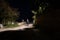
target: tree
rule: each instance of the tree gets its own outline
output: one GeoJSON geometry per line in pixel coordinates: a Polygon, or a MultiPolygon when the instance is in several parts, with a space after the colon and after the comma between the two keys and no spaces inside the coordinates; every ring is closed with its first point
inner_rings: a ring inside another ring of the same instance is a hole
{"type": "Polygon", "coordinates": [[[15,22],[18,17],[19,17],[19,13],[17,8],[11,8],[8,3],[5,2],[5,0],[1,0],[0,9],[0,18],[3,20],[1,20],[3,24],[7,24],[10,20],[10,22],[15,22]]]}
{"type": "Polygon", "coordinates": [[[34,24],[37,24],[37,20],[41,15],[45,13],[46,8],[48,7],[48,3],[44,3],[42,2],[39,6],[38,10],[35,10],[37,11],[32,10],[32,14],[33,12],[34,14],[33,18],[34,16],[34,24]]]}

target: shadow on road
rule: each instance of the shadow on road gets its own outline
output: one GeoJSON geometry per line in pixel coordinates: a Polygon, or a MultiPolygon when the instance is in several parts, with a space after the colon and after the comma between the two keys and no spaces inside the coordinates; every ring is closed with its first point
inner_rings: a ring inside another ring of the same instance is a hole
{"type": "Polygon", "coordinates": [[[49,32],[51,33],[47,32],[44,33],[44,32],[37,31],[34,29],[35,30],[31,29],[25,29],[24,31],[20,30],[14,31],[9,31],[1,32],[0,35],[0,40],[58,40],[56,39],[60,38],[60,32],[49,32]]]}

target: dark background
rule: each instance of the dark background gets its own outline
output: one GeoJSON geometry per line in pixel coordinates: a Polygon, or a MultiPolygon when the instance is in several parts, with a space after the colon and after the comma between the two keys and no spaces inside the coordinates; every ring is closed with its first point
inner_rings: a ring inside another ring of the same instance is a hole
{"type": "Polygon", "coordinates": [[[50,8],[58,8],[59,9],[60,8],[59,4],[60,2],[57,0],[39,0],[35,2],[35,0],[8,0],[8,4],[9,3],[11,7],[18,8],[19,8],[20,14],[20,18],[19,16],[18,21],[22,21],[23,18],[26,22],[26,18],[27,20],[28,18],[31,23],[33,20],[32,18],[33,14],[31,11],[32,10],[37,10],[40,3],[45,2],[47,2],[48,3],[50,8]]]}
{"type": "Polygon", "coordinates": [[[25,20],[25,22],[28,18],[31,23],[33,20],[32,18],[33,14],[31,11],[33,8],[33,6],[32,8],[33,4],[32,0],[31,1],[29,0],[10,0],[8,1],[10,5],[10,6],[15,8],[19,8],[20,14],[20,18],[19,16],[18,21],[22,21],[23,18],[25,20]]]}
{"type": "MultiPolygon", "coordinates": [[[[60,23],[58,24],[56,22],[59,22],[59,21],[57,21],[58,20],[58,17],[57,17],[57,20],[56,21],[51,22],[52,24],[55,23],[53,26],[48,23],[49,24],[49,27],[47,28],[44,26],[43,28],[40,29],[40,33],[37,33],[37,32],[31,30],[31,31],[24,31],[24,32],[20,32],[20,30],[19,31],[14,31],[14,32],[13,31],[12,32],[4,32],[0,34],[1,37],[0,39],[4,39],[4,40],[6,39],[6,40],[9,40],[9,39],[17,39],[17,40],[19,39],[22,40],[23,38],[24,40],[26,39],[26,40],[39,40],[40,39],[40,40],[42,39],[45,40],[46,39],[46,40],[54,40],[59,38],[60,39],[60,28],[59,27],[60,26],[60,23]],[[54,25],[56,26],[56,29],[54,29],[54,25]],[[45,29],[47,30],[45,31],[45,29]],[[37,35],[39,35],[38,37],[37,35]],[[50,27],[50,29],[49,28],[50,27]],[[46,32],[46,31],[48,31],[46,32]],[[17,38],[17,37],[19,37],[17,38]],[[53,27],[53,28],[52,28],[53,27]],[[58,31],[57,31],[58,30],[58,31]],[[52,32],[51,32],[52,31],[52,32]],[[59,31],[59,32],[58,31],[59,31]],[[16,35],[17,34],[17,35],[16,35]],[[11,37],[10,37],[11,36],[11,37]],[[26,37],[26,38],[25,38],[26,37]],[[29,39],[28,39],[29,38],[29,39]]],[[[33,9],[35,10],[35,9],[38,9],[39,4],[37,3],[36,5],[34,5],[34,1],[31,0],[11,0],[9,2],[12,7],[19,8],[19,10],[21,13],[20,14],[19,20],[20,20],[20,18],[22,19],[23,17],[24,19],[28,17],[30,19],[34,15],[31,13],[31,11],[33,9]],[[38,5],[37,4],[38,4],[38,5]]],[[[55,0],[49,0],[49,1],[47,1],[49,3],[49,7],[52,9],[48,11],[51,11],[50,13],[52,13],[54,15],[55,14],[55,11],[54,10],[52,10],[53,7],[54,9],[60,9],[60,4],[59,4],[60,2],[58,0],[55,1],[55,0]]],[[[58,13],[58,15],[55,16],[58,16],[60,14],[58,13]]],[[[40,1],[41,3],[42,1],[40,1]]],[[[56,14],[57,14],[57,11],[56,14]]],[[[54,18],[52,19],[53,20],[54,18]]],[[[51,15],[52,16],[52,15],[51,15]]],[[[60,17],[60,16],[59,16],[60,17]]],[[[31,19],[32,20],[32,19],[31,19]]]]}

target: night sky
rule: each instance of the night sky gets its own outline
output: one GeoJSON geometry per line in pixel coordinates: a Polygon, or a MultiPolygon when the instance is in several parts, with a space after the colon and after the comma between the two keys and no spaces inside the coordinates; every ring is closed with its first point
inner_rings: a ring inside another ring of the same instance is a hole
{"type": "Polygon", "coordinates": [[[50,6],[54,8],[58,8],[59,2],[52,0],[39,0],[39,3],[38,3],[37,1],[35,5],[34,2],[34,0],[8,0],[9,3],[11,7],[15,8],[19,8],[20,14],[20,16],[18,20],[22,21],[20,20],[25,19],[26,21],[27,17],[30,21],[34,20],[32,19],[33,13],[32,15],[31,10],[37,10],[38,8],[40,2],[41,3],[42,2],[48,2],[50,6]]]}
{"type": "Polygon", "coordinates": [[[11,7],[15,8],[19,8],[20,14],[20,16],[18,20],[22,20],[22,19],[26,20],[28,18],[31,22],[33,19],[32,18],[33,14],[31,12],[32,9],[34,9],[34,4],[33,6],[34,2],[35,1],[29,0],[10,0],[8,1],[11,7]]]}

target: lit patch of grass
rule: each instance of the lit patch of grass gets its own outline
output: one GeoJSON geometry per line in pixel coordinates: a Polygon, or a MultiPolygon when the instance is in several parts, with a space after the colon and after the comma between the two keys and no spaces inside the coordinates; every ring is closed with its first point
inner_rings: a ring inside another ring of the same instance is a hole
{"type": "Polygon", "coordinates": [[[4,27],[6,28],[10,28],[17,27],[20,25],[16,24],[8,24],[4,27]]]}

